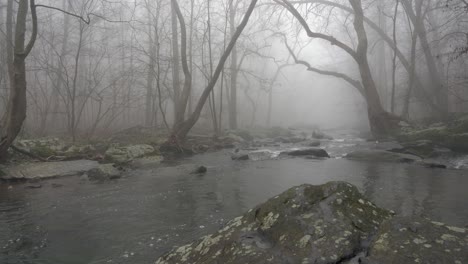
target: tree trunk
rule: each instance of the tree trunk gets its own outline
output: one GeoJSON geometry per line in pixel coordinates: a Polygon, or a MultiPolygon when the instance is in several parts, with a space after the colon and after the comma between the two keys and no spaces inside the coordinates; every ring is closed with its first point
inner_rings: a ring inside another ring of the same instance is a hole
{"type": "MultiPolygon", "coordinates": [[[[238,128],[237,119],[237,78],[238,74],[237,61],[238,56],[237,55],[237,51],[236,46],[234,46],[231,55],[231,64],[230,68],[231,72],[230,93],[229,114],[229,127],[234,130],[238,128]]],[[[234,0],[230,0],[229,3],[229,21],[231,36],[233,37],[235,33],[235,22],[236,10],[234,4],[234,0]]]]}
{"type": "MultiPolygon", "coordinates": [[[[63,70],[62,68],[66,65],[62,65],[66,59],[65,57],[67,52],[68,44],[69,32],[70,20],[70,16],[64,13],[64,18],[63,37],[61,49],[60,56],[57,60],[57,74],[52,93],[52,117],[50,122],[52,126],[56,126],[58,122],[57,121],[58,113],[60,105],[60,95],[63,83],[63,70]]],[[[71,7],[69,0],[63,0],[63,6],[64,10],[70,11],[71,7]]]]}
{"type": "Polygon", "coordinates": [[[181,37],[181,57],[182,67],[184,75],[184,86],[182,92],[179,96],[177,109],[176,110],[177,116],[176,120],[176,124],[183,122],[185,118],[185,114],[191,89],[192,78],[188,61],[187,52],[187,34],[186,25],[178,4],[176,0],[172,0],[172,7],[173,7],[180,25],[181,37]]]}
{"type": "Polygon", "coordinates": [[[6,158],[9,148],[19,133],[26,117],[26,105],[27,107],[26,90],[27,86],[26,79],[26,70],[25,59],[29,54],[33,47],[37,36],[37,20],[36,9],[34,0],[30,0],[33,29],[31,38],[26,47],[25,46],[26,23],[28,11],[28,0],[20,0],[18,6],[15,34],[14,51],[13,61],[11,66],[12,77],[10,81],[10,89],[9,102],[5,120],[2,126],[2,131],[0,131],[0,160],[6,158]]]}
{"type": "Polygon", "coordinates": [[[433,86],[433,94],[440,110],[441,117],[446,119],[448,112],[448,90],[444,87],[441,75],[439,71],[429,43],[426,27],[424,23],[424,16],[421,11],[422,10],[423,2],[422,0],[416,0],[416,14],[413,8],[412,3],[407,0],[402,0],[405,10],[408,14],[413,24],[415,32],[417,33],[421,44],[422,51],[425,57],[430,77],[432,88],[433,86]]]}
{"type": "MultiPolygon", "coordinates": [[[[395,103],[396,85],[396,62],[397,56],[395,51],[393,52],[392,65],[392,79],[391,100],[391,113],[394,114],[395,112],[395,107],[396,101],[395,103]]],[[[399,4],[399,0],[397,0],[394,11],[393,22],[393,35],[394,45],[397,46],[397,30],[396,26],[397,20],[398,10],[399,4]]]]}
{"type": "Polygon", "coordinates": [[[173,128],[171,135],[171,141],[184,141],[188,133],[196,123],[198,121],[201,112],[211,92],[216,84],[219,77],[224,67],[225,63],[231,52],[234,46],[240,35],[246,26],[253,11],[258,1],[259,0],[252,0],[246,13],[241,23],[237,28],[226,49],[222,55],[213,76],[210,80],[207,86],[204,90],[193,112],[187,120],[173,128]]]}
{"type": "Polygon", "coordinates": [[[383,109],[376,85],[372,77],[367,55],[368,49],[368,41],[364,26],[364,17],[361,0],[349,0],[350,3],[354,10],[355,15],[354,22],[354,26],[358,39],[358,43],[355,60],[358,64],[360,72],[362,84],[365,92],[368,109],[368,117],[371,130],[374,136],[384,136],[390,134],[396,126],[389,119],[389,114],[383,109]]]}
{"type": "Polygon", "coordinates": [[[173,91],[174,99],[173,97],[174,109],[174,128],[178,124],[184,121],[184,113],[180,113],[180,106],[179,108],[180,100],[180,65],[178,35],[178,21],[176,8],[174,5],[175,1],[171,1],[171,10],[172,32],[172,75],[173,91]]]}
{"type": "Polygon", "coordinates": [[[412,32],[411,52],[410,56],[411,68],[409,75],[409,80],[408,89],[404,99],[405,99],[402,113],[402,117],[409,119],[410,115],[410,102],[412,94],[414,87],[415,74],[416,62],[416,49],[418,38],[418,36],[416,32],[412,32]]]}
{"type": "Polygon", "coordinates": [[[155,59],[155,50],[153,36],[153,29],[154,25],[152,23],[151,9],[150,6],[147,6],[148,16],[148,20],[149,24],[148,29],[149,42],[148,46],[149,50],[149,61],[148,66],[146,90],[145,101],[145,126],[150,127],[153,125],[153,87],[154,83],[155,59]]]}
{"type": "MultiPolygon", "coordinates": [[[[382,39],[384,41],[393,49],[406,71],[411,75],[411,66],[403,54],[398,47],[394,45],[393,40],[376,24],[365,16],[363,18],[365,23],[371,28],[377,32],[382,39]]],[[[421,80],[416,72],[414,74],[414,84],[415,92],[418,92],[424,100],[432,109],[436,113],[442,112],[438,105],[434,102],[430,92],[426,91],[426,90],[421,80]]],[[[313,3],[324,4],[330,6],[339,8],[350,13],[354,14],[354,10],[349,7],[333,1],[321,0],[309,0],[307,1],[302,1],[302,3],[313,3]]],[[[403,3],[403,0],[400,1],[403,3]]]]}

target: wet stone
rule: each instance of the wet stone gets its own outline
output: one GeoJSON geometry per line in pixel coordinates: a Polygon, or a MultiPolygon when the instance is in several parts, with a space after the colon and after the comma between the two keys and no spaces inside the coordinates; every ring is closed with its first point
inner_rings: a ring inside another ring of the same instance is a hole
{"type": "Polygon", "coordinates": [[[382,225],[378,234],[374,239],[370,247],[369,256],[365,259],[370,263],[468,263],[468,230],[461,228],[448,226],[442,223],[431,221],[427,219],[421,218],[395,217],[382,225]]]}
{"type": "Polygon", "coordinates": [[[243,215],[232,220],[222,229],[199,240],[173,250],[165,254],[155,262],[159,264],[192,263],[206,264],[227,263],[278,263],[345,263],[349,264],[370,263],[468,263],[468,230],[421,218],[406,218],[394,216],[393,212],[378,207],[363,197],[353,185],[342,182],[331,182],[320,186],[304,185],[292,188],[283,193],[252,209],[243,215]]]}
{"type": "Polygon", "coordinates": [[[193,243],[174,249],[163,256],[155,263],[303,263],[333,263],[343,259],[348,259],[361,249],[363,241],[370,241],[372,236],[383,221],[391,216],[390,212],[376,207],[365,199],[354,186],[343,182],[331,182],[321,186],[303,185],[292,188],[280,195],[254,208],[242,216],[232,220],[224,228],[193,243]]]}

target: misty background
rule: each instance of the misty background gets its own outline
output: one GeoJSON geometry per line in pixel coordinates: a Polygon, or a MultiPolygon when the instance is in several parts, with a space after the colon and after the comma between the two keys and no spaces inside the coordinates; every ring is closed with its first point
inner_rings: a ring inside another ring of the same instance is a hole
{"type": "MultiPolygon", "coordinates": [[[[35,4],[48,7],[37,7],[39,30],[36,44],[27,60],[28,104],[26,121],[22,131],[22,136],[67,135],[73,133],[82,139],[108,135],[114,131],[136,126],[158,127],[164,129],[164,114],[170,126],[174,117],[174,79],[178,78],[178,85],[183,86],[184,75],[180,64],[174,71],[174,34],[171,19],[171,3],[167,0],[107,1],[103,0],[55,1],[42,0],[35,4]]],[[[308,71],[305,66],[296,64],[285,45],[285,40],[298,58],[319,69],[343,73],[357,80],[361,77],[356,64],[350,56],[338,48],[323,40],[308,37],[303,28],[294,17],[275,1],[260,1],[236,45],[237,80],[234,84],[237,91],[237,109],[232,113],[232,55],[224,66],[224,70],[203,110],[197,126],[203,128],[237,129],[229,124],[229,115],[236,115],[239,128],[280,126],[317,125],[324,128],[345,128],[368,129],[365,101],[356,89],[343,80],[308,71]]],[[[231,0],[219,1],[179,0],[179,4],[187,26],[189,66],[192,72],[192,87],[187,112],[190,113],[207,83],[213,67],[225,49],[232,32],[230,26],[237,27],[248,5],[246,1],[231,0]],[[234,20],[229,19],[232,11],[234,20]]],[[[466,57],[467,35],[467,11],[463,1],[422,1],[424,20],[431,49],[443,81],[449,92],[449,112],[467,112],[467,98],[468,67],[466,57]]],[[[398,59],[393,65],[394,53],[376,32],[366,25],[366,30],[369,41],[368,53],[370,66],[384,109],[397,115],[403,115],[405,98],[409,97],[410,104],[408,118],[415,120],[433,116],[429,106],[419,94],[408,92],[410,77],[398,59]]],[[[348,11],[327,5],[325,1],[291,1],[307,21],[311,30],[331,36],[354,48],[357,44],[352,16],[348,11]]],[[[407,12],[399,1],[365,0],[362,4],[365,15],[393,40],[404,55],[410,61],[414,27],[409,20],[407,12]]],[[[431,85],[423,48],[417,41],[415,53],[415,73],[419,75],[424,87],[431,85]]],[[[9,84],[6,62],[0,64],[0,113],[4,113],[8,102],[9,84]]],[[[1,0],[0,7],[1,61],[7,61],[5,33],[9,30],[6,22],[7,0],[1,0]]],[[[348,7],[347,1],[333,1],[348,7]]]]}

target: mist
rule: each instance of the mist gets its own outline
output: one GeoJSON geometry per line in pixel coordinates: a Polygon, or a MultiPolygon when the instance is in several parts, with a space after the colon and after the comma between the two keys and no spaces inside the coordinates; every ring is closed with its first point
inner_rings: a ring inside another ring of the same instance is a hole
{"type": "MultiPolygon", "coordinates": [[[[170,1],[102,1],[52,2],[42,1],[37,8],[38,34],[34,47],[27,59],[27,116],[21,132],[29,136],[72,136],[76,138],[89,138],[106,136],[115,131],[137,126],[157,127],[174,126],[179,90],[183,88],[185,78],[181,61],[174,64],[174,56],[181,59],[180,22],[173,32],[170,1]],[[174,51],[173,37],[177,37],[177,51],[174,51]],[[165,126],[163,114],[169,122],[165,126]]],[[[355,50],[359,42],[353,27],[349,4],[345,1],[329,4],[325,1],[307,1],[289,6],[308,24],[306,30],[284,3],[264,1],[258,4],[235,46],[235,58],[229,57],[210,94],[210,99],[205,102],[199,122],[212,126],[212,132],[219,135],[223,130],[261,126],[319,125],[327,128],[346,127],[368,130],[366,101],[353,86],[341,78],[309,71],[299,60],[317,69],[342,74],[358,82],[361,78],[358,63],[340,46],[327,40],[327,36],[355,50]],[[308,37],[307,30],[325,36],[308,37]],[[231,96],[232,84],[236,93],[235,104],[231,96]],[[275,79],[276,70],[282,65],[288,65],[281,69],[275,79]],[[273,103],[269,109],[269,93],[273,103]]],[[[425,44],[415,38],[415,50],[411,51],[412,35],[415,31],[404,2],[365,1],[361,4],[368,22],[363,22],[367,41],[367,63],[380,100],[379,112],[390,113],[407,121],[431,117],[435,113],[443,118],[446,114],[466,111],[466,62],[465,5],[456,1],[423,3],[413,8],[434,9],[426,14],[428,22],[424,27],[425,44]],[[444,106],[436,100],[437,92],[446,94],[444,106]],[[435,77],[443,88],[431,88],[435,77]],[[425,49],[429,48],[432,59],[428,64],[425,49]],[[439,76],[433,77],[433,69],[426,67],[432,63],[439,76]],[[410,77],[413,67],[415,78],[410,77]]],[[[186,1],[179,3],[186,36],[186,53],[191,75],[189,97],[184,115],[188,117],[210,79],[215,67],[248,6],[245,2],[235,3],[231,22],[229,2],[206,2],[186,1]]],[[[2,69],[1,113],[7,113],[9,90],[8,66],[4,62],[2,69]]],[[[8,23],[5,19],[8,6],[4,3],[2,7],[2,60],[7,61],[9,56],[7,43],[8,23]]],[[[32,31],[31,19],[28,15],[26,29],[28,38],[32,31]]],[[[13,15],[18,7],[13,3],[13,15]]]]}
{"type": "Polygon", "coordinates": [[[0,263],[34,263],[44,260],[48,263],[150,263],[226,263],[343,263],[422,263],[467,263],[466,245],[465,227],[468,218],[466,186],[468,163],[468,3],[464,0],[77,0],[0,0],[0,235],[0,263]],[[183,245],[204,234],[211,237],[171,251],[171,247],[183,245]],[[65,234],[84,231],[77,244],[65,234]],[[120,229],[117,219],[128,226],[138,222],[142,227],[120,229]],[[415,250],[402,247],[404,241],[414,241],[415,250]],[[33,230],[22,229],[22,220],[37,228],[33,230]],[[288,189],[277,201],[267,198],[288,189]],[[34,212],[44,210],[46,215],[27,213],[30,205],[34,212]],[[404,234],[397,237],[395,226],[404,234]],[[330,254],[330,244],[338,250],[330,254]],[[229,223],[225,220],[243,214],[229,223]],[[20,213],[9,214],[11,207],[20,213]],[[93,223],[94,230],[83,223],[93,223]]]}

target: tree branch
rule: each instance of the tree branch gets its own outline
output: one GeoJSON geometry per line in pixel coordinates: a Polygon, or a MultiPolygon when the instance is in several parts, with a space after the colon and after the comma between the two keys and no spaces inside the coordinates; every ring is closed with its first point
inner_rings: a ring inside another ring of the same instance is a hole
{"type": "Polygon", "coordinates": [[[298,64],[306,66],[308,71],[314,72],[322,75],[331,76],[341,79],[345,80],[347,82],[357,89],[361,95],[365,97],[365,93],[363,88],[361,82],[350,77],[345,74],[333,71],[320,70],[320,69],[313,67],[307,62],[303,60],[299,60],[295,54],[292,49],[288,44],[286,40],[284,41],[285,45],[296,64],[298,64]]]}
{"type": "Polygon", "coordinates": [[[67,11],[56,7],[44,5],[42,4],[38,4],[34,6],[36,7],[40,7],[48,9],[56,10],[79,19],[85,23],[88,24],[90,24],[90,14],[87,15],[86,20],[85,18],[81,16],[67,11]]]}
{"type": "Polygon", "coordinates": [[[328,41],[332,45],[334,45],[340,48],[346,52],[354,58],[358,57],[357,56],[356,52],[350,47],[344,43],[331,36],[320,33],[313,32],[310,28],[305,20],[289,1],[285,0],[280,0],[283,1],[277,0],[273,0],[277,3],[281,5],[287,9],[299,22],[303,27],[310,38],[317,38],[322,39],[328,41]]]}

